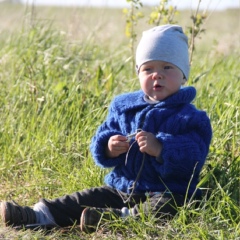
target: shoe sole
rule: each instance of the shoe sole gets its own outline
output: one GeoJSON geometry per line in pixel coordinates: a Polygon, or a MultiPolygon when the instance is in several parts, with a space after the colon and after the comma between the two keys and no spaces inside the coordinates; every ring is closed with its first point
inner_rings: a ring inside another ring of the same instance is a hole
{"type": "Polygon", "coordinates": [[[5,225],[5,226],[9,226],[12,225],[13,223],[11,224],[11,217],[12,213],[7,209],[11,209],[11,207],[9,207],[8,202],[1,202],[1,207],[0,212],[1,210],[1,216],[2,220],[5,225]]]}
{"type": "Polygon", "coordinates": [[[89,209],[85,208],[82,213],[81,215],[80,222],[80,229],[82,232],[86,232],[87,230],[85,223],[85,212],[89,209]]]}

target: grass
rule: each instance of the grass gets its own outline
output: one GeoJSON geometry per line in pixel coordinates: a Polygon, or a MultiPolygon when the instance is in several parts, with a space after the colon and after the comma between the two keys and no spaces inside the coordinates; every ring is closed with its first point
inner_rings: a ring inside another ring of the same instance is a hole
{"type": "MultiPolygon", "coordinates": [[[[0,152],[1,156],[0,167],[1,174],[0,189],[0,200],[13,199],[21,204],[32,205],[40,198],[50,199],[85,188],[100,185],[107,170],[100,169],[94,165],[88,148],[91,138],[106,115],[108,106],[114,95],[139,88],[138,80],[131,70],[131,56],[124,34],[124,22],[120,10],[115,9],[115,18],[109,16],[109,10],[99,9],[73,9],[51,8],[24,9],[20,6],[2,5],[1,10],[6,24],[1,30],[0,47],[0,152]],[[23,13],[22,22],[8,23],[16,10],[23,13]],[[104,18],[96,25],[94,19],[98,19],[101,14],[104,18]],[[65,14],[67,20],[59,18],[65,14]]],[[[172,221],[163,226],[149,216],[137,222],[129,219],[127,223],[121,220],[113,222],[90,236],[81,233],[76,226],[71,229],[56,230],[50,233],[25,231],[16,232],[5,227],[0,223],[0,239],[7,239],[89,239],[119,239],[196,239],[239,239],[240,233],[240,202],[239,111],[240,102],[239,43],[235,40],[237,32],[226,31],[230,21],[233,26],[238,22],[229,11],[213,14],[207,23],[204,39],[200,40],[195,53],[191,74],[188,84],[196,87],[198,91],[196,106],[207,111],[211,119],[214,134],[207,161],[201,176],[200,187],[210,189],[211,195],[207,200],[207,195],[196,210],[186,204],[172,221]],[[232,37],[223,51],[218,44],[231,35],[232,37]],[[227,23],[219,24],[219,29],[212,30],[215,23],[222,19],[227,23]],[[222,15],[216,20],[213,16],[222,15]],[[209,44],[204,48],[206,42],[215,44],[209,44]],[[223,39],[218,37],[224,33],[223,39]]],[[[186,17],[179,22],[188,22],[186,17]]],[[[239,29],[237,25],[230,29],[239,29]]]]}

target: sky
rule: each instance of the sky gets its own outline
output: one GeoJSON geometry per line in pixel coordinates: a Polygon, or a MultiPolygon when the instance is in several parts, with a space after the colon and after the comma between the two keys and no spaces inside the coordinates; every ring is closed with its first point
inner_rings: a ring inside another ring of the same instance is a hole
{"type": "MultiPolygon", "coordinates": [[[[129,6],[129,2],[128,4],[126,0],[21,0],[21,2],[30,4],[34,3],[37,5],[50,5],[71,6],[96,6],[121,7],[125,7],[129,6]]],[[[229,8],[239,8],[240,10],[240,0],[201,0],[201,9],[223,10],[229,8]]],[[[200,0],[169,0],[170,5],[175,6],[177,6],[177,9],[183,9],[187,8],[194,9],[196,8],[199,1],[200,0]]],[[[155,6],[159,4],[160,0],[140,0],[143,4],[155,6]]]]}

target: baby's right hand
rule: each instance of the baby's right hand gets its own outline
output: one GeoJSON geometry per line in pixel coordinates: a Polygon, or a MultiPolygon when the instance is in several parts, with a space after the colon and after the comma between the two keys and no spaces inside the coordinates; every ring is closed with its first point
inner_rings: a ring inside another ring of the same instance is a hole
{"type": "Polygon", "coordinates": [[[127,152],[129,148],[129,143],[127,141],[127,137],[120,135],[115,135],[111,137],[110,136],[108,143],[107,150],[106,148],[106,153],[107,157],[112,158],[117,157],[121,154],[127,152]]]}

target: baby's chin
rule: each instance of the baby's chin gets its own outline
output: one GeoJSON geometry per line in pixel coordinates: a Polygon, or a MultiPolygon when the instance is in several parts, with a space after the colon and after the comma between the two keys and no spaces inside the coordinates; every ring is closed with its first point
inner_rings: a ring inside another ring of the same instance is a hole
{"type": "Polygon", "coordinates": [[[163,101],[172,95],[166,95],[164,96],[149,96],[149,100],[153,102],[158,102],[163,101]]]}

